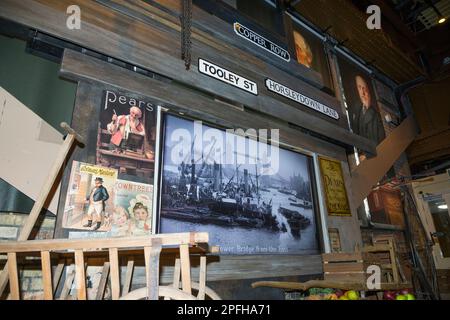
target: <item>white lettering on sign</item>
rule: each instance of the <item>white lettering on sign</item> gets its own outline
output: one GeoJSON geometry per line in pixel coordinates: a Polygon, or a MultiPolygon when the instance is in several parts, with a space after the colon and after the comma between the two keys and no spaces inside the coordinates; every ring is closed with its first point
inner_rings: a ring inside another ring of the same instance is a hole
{"type": "Polygon", "coordinates": [[[337,111],[324,105],[323,104],[308,97],[289,88],[270,79],[266,79],[265,83],[268,90],[283,96],[306,106],[314,110],[324,114],[334,119],[339,119],[339,115],[337,111]]]}
{"type": "Polygon", "coordinates": [[[256,95],[258,94],[257,87],[256,83],[225,69],[210,62],[204,60],[200,58],[199,60],[199,72],[202,73],[229,84],[256,95]]]}
{"type": "Polygon", "coordinates": [[[289,52],[281,47],[241,24],[235,21],[234,26],[234,30],[237,35],[249,41],[275,55],[289,63],[290,60],[290,56],[289,52]]]}

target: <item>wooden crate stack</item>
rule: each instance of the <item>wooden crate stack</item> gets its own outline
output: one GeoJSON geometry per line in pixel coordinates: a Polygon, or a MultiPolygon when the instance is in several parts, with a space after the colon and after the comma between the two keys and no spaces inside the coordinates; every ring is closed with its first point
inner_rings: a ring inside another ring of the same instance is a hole
{"type": "Polygon", "coordinates": [[[362,252],[355,252],[353,253],[331,253],[322,255],[323,260],[324,280],[330,281],[349,282],[356,283],[360,282],[365,283],[366,279],[366,268],[362,252]]]}

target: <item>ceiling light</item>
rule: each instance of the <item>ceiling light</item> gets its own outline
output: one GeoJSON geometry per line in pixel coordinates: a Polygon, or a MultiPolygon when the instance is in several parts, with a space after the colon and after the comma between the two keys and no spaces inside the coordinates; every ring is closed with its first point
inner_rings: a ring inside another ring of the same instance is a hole
{"type": "Polygon", "coordinates": [[[448,210],[448,205],[446,204],[442,204],[444,205],[440,205],[437,207],[441,210],[448,210]]]}
{"type": "Polygon", "coordinates": [[[445,17],[441,17],[438,21],[439,24],[442,24],[446,22],[446,18],[445,17]]]}

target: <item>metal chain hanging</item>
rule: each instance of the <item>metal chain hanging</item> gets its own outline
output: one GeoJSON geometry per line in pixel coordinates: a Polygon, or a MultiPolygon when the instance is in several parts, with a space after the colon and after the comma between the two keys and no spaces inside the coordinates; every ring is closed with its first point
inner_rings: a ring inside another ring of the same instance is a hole
{"type": "Polygon", "coordinates": [[[191,61],[191,30],[192,8],[192,0],[182,0],[182,5],[181,28],[181,57],[185,62],[186,71],[190,69],[191,61]]]}

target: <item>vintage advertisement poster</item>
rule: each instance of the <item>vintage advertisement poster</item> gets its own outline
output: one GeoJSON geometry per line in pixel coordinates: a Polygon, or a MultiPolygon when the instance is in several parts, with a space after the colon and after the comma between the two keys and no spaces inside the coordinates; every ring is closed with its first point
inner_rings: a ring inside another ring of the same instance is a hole
{"type": "Polygon", "coordinates": [[[210,243],[220,246],[221,254],[316,254],[320,251],[317,237],[317,225],[311,178],[311,158],[305,155],[241,137],[227,131],[210,127],[200,122],[167,115],[164,120],[164,156],[162,170],[160,233],[168,233],[202,231],[210,233],[210,243]]]}
{"type": "Polygon", "coordinates": [[[75,161],[71,171],[62,227],[68,229],[68,238],[122,237],[148,235],[153,232],[153,207],[156,133],[157,107],[143,97],[130,93],[124,93],[120,91],[104,90],[98,118],[94,120],[97,124],[97,131],[89,137],[88,145],[94,146],[89,157],[93,163],[84,163],[75,161]]]}
{"type": "Polygon", "coordinates": [[[334,216],[351,216],[351,213],[349,205],[345,183],[340,162],[326,159],[319,156],[319,160],[321,172],[323,187],[324,188],[328,214],[334,216]]]}
{"type": "MultiPolygon", "coordinates": [[[[101,233],[100,237],[120,237],[150,235],[152,231],[152,213],[153,185],[145,184],[117,179],[117,170],[74,161],[72,169],[64,214],[64,227],[89,232],[95,231],[101,233]]],[[[83,235],[88,237],[88,233],[79,233],[78,236],[83,235]]],[[[72,234],[72,238],[76,238],[76,234],[72,234]]]]}
{"type": "Polygon", "coordinates": [[[114,214],[112,220],[111,236],[135,236],[150,235],[152,228],[152,220],[153,186],[148,184],[137,183],[124,180],[118,180],[116,183],[114,204],[115,206],[114,214]]]}
{"type": "Polygon", "coordinates": [[[154,149],[156,137],[156,120],[157,110],[151,103],[127,96],[121,94],[113,91],[107,90],[104,94],[98,127],[97,145],[96,154],[96,163],[102,166],[117,169],[119,178],[126,180],[143,183],[153,183],[154,165],[154,149]]]}
{"type": "Polygon", "coordinates": [[[110,217],[114,209],[114,204],[115,186],[117,179],[117,170],[75,161],[73,161],[72,167],[66,199],[63,220],[63,227],[73,229],[99,231],[110,231],[110,225],[107,221],[110,217]]]}

